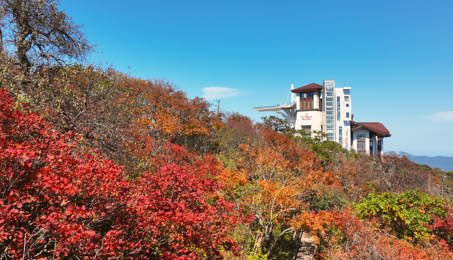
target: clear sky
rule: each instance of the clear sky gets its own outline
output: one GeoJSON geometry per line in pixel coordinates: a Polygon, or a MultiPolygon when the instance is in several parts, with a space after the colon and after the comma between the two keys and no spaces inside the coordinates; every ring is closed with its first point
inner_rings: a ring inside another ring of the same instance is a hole
{"type": "Polygon", "coordinates": [[[292,1],[240,0],[217,1],[131,0],[127,1],[113,0],[61,0],[61,7],[78,24],[83,25],[88,40],[97,45],[91,61],[111,64],[118,70],[137,77],[166,79],[177,85],[191,97],[202,96],[217,104],[215,100],[220,99],[220,107],[225,111],[235,111],[259,121],[261,116],[278,115],[251,111],[254,106],[273,105],[290,99],[290,84],[299,87],[314,82],[321,84],[324,79],[335,79],[337,87],[351,87],[352,110],[357,122],[382,122],[393,136],[385,140],[385,151],[404,151],[415,155],[438,156],[453,156],[453,105],[453,0],[382,0],[378,1],[350,0],[298,0],[292,1]]]}

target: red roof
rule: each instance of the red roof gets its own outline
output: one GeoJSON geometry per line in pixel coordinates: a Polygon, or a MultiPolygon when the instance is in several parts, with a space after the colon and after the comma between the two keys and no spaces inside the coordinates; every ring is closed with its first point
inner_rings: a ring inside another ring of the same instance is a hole
{"type": "Polygon", "coordinates": [[[312,83],[292,90],[292,93],[302,93],[315,91],[323,88],[323,86],[315,83],[312,83]]]}
{"type": "Polygon", "coordinates": [[[355,131],[360,129],[364,129],[372,132],[379,136],[385,137],[389,137],[392,135],[388,132],[390,131],[381,123],[377,122],[352,122],[353,127],[352,131],[355,131]]]}

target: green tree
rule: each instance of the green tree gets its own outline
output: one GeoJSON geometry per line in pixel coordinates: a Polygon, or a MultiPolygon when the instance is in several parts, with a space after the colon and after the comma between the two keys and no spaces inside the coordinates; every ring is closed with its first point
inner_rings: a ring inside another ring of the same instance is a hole
{"type": "Polygon", "coordinates": [[[415,190],[410,190],[400,194],[388,192],[378,195],[369,193],[368,197],[363,199],[362,203],[355,205],[354,209],[358,217],[365,219],[369,219],[378,218],[376,228],[383,229],[395,235],[399,238],[403,238],[412,241],[417,242],[428,238],[432,232],[427,225],[433,224],[435,216],[440,217],[445,217],[446,213],[443,200],[439,198],[429,196],[425,193],[415,190]]]}

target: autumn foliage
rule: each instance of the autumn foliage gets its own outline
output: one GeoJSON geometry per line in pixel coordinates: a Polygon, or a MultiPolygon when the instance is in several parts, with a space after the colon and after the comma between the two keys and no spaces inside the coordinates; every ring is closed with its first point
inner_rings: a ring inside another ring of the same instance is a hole
{"type": "Polygon", "coordinates": [[[3,89],[0,93],[0,182],[0,249],[4,257],[14,258],[41,259],[75,257],[81,258],[166,259],[221,259],[221,251],[230,250],[236,253],[236,244],[228,236],[229,231],[242,220],[233,204],[221,198],[215,191],[222,186],[211,177],[216,175],[216,167],[208,166],[213,160],[198,161],[190,167],[171,165],[164,166],[154,174],[146,174],[141,178],[130,181],[126,179],[121,167],[103,158],[94,150],[87,153],[78,152],[76,148],[80,137],[70,132],[61,135],[36,113],[27,112],[27,107],[17,110],[13,101],[3,89]]]}
{"type": "Polygon", "coordinates": [[[302,137],[277,120],[268,124],[255,123],[248,117],[235,113],[227,115],[214,113],[203,98],[191,98],[168,81],[138,79],[114,70],[76,65],[69,67],[43,67],[34,75],[23,74],[11,61],[0,55],[3,68],[0,72],[1,91],[0,96],[0,255],[8,259],[93,259],[226,259],[249,260],[292,259],[300,256],[304,237],[313,240],[312,253],[319,259],[422,259],[451,258],[452,236],[452,212],[448,194],[441,189],[440,170],[418,165],[403,157],[385,156],[379,159],[346,151],[333,142],[324,141],[322,134],[314,138],[302,137]]]}

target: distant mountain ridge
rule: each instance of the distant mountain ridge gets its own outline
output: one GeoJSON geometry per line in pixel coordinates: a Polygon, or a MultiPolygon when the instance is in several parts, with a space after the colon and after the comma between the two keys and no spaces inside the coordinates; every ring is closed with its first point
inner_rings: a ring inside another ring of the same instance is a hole
{"type": "Polygon", "coordinates": [[[406,155],[409,159],[419,164],[425,164],[433,168],[437,167],[438,168],[445,171],[453,171],[453,157],[438,156],[434,157],[422,156],[418,156],[412,155],[408,153],[400,151],[389,151],[384,153],[388,154],[392,154],[400,156],[406,155]]]}

